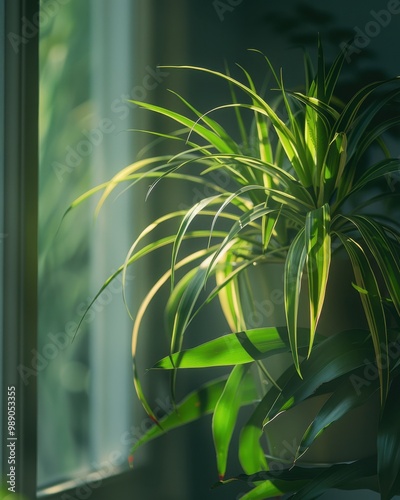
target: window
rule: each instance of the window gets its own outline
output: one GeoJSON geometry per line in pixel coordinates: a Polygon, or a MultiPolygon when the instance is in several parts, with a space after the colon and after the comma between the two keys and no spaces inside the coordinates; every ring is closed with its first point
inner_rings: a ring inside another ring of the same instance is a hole
{"type": "MultiPolygon", "coordinates": [[[[2,376],[2,440],[8,431],[5,411],[9,387],[16,387],[16,469],[11,469],[9,448],[2,443],[2,495],[13,494],[14,483],[7,483],[8,474],[15,474],[15,489],[26,499],[132,498],[132,490],[139,499],[158,489],[150,464],[155,462],[157,452],[166,442],[145,452],[133,471],[128,471],[127,456],[137,433],[142,433],[148,423],[136,410],[131,370],[130,347],[131,324],[122,302],[118,284],[100,296],[71,345],[71,337],[87,305],[104,280],[120,265],[130,244],[135,221],[143,215],[125,193],[107,207],[107,216],[93,223],[93,202],[84,205],[60,222],[68,204],[86,189],[104,180],[131,161],[138,147],[127,130],[132,127],[133,109],[125,99],[150,99],[164,83],[141,33],[136,32],[143,21],[151,27],[151,15],[163,20],[167,12],[176,19],[186,12],[179,1],[170,8],[156,9],[147,2],[125,0],[1,0],[2,41],[4,45],[4,127],[0,140],[4,140],[4,215],[0,209],[1,221],[3,315],[1,336],[2,376]],[[115,215],[121,223],[114,225],[115,215]]],[[[168,453],[159,454],[158,478],[165,484],[172,477],[164,498],[178,500],[189,497],[189,480],[178,479],[186,466],[183,457],[171,447],[168,453]]],[[[165,49],[183,48],[177,37],[165,49]]],[[[133,295],[140,278],[132,275],[133,295]]]]}
{"type": "MultiPolygon", "coordinates": [[[[128,197],[121,197],[110,209],[118,215],[121,225],[115,228],[100,218],[97,224],[93,224],[93,205],[84,207],[74,221],[74,216],[66,218],[56,235],[63,214],[71,201],[89,187],[108,177],[131,161],[135,149],[127,131],[130,127],[131,113],[125,111],[121,95],[131,90],[134,73],[132,21],[135,2],[120,0],[112,4],[105,0],[47,0],[41,1],[1,1],[2,42],[4,46],[5,90],[4,128],[0,138],[6,145],[4,153],[4,215],[1,209],[2,290],[4,301],[1,353],[5,361],[2,373],[2,436],[7,436],[7,397],[16,398],[15,471],[9,462],[10,448],[2,445],[2,476],[15,482],[15,488],[27,498],[53,498],[68,494],[76,499],[95,494],[97,498],[110,498],[108,478],[113,481],[112,490],[122,498],[127,475],[129,444],[121,439],[122,433],[132,426],[133,419],[129,321],[118,289],[102,294],[71,345],[71,336],[89,301],[104,280],[123,259],[129,241],[128,224],[132,212],[128,197]],[[39,177],[37,161],[38,114],[39,118],[39,177]],[[39,265],[37,269],[37,241],[39,245],[39,265]],[[38,113],[38,83],[41,87],[38,113]],[[15,395],[6,388],[15,388],[15,395]]],[[[4,481],[5,494],[14,489],[13,482],[4,481]]],[[[3,171],[1,167],[1,188],[3,192],[3,171]]]]}
{"type": "MultiPolygon", "coordinates": [[[[66,217],[60,225],[64,213],[71,202],[89,188],[108,179],[111,175],[129,163],[134,154],[133,142],[126,130],[132,128],[130,112],[121,116],[112,111],[113,101],[123,94],[132,78],[132,27],[131,20],[132,2],[119,2],[121,8],[117,9],[108,2],[84,2],[72,0],[62,7],[62,13],[43,19],[40,41],[40,122],[39,229],[39,308],[38,357],[39,449],[38,476],[39,487],[90,473],[102,468],[103,463],[112,471],[127,463],[129,448],[120,441],[120,436],[133,422],[130,346],[130,323],[122,302],[121,288],[116,284],[112,289],[104,291],[86,316],[77,334],[76,328],[91,300],[103,282],[122,262],[131,236],[129,196],[120,197],[109,209],[119,221],[119,225],[111,224],[108,217],[101,217],[93,224],[94,205],[89,203],[66,217]],[[120,458],[111,462],[108,457],[112,452],[120,458]]],[[[46,14],[46,3],[41,10],[46,14]]]]}

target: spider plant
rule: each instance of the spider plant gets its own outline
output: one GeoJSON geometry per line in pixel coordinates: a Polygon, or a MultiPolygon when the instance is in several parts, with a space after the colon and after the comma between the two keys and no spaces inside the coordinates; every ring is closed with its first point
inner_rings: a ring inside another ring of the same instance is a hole
{"type": "Polygon", "coordinates": [[[400,487],[400,431],[395,423],[400,416],[398,398],[400,365],[397,346],[400,305],[399,229],[397,221],[383,209],[386,196],[398,194],[389,191],[385,178],[399,170],[400,160],[391,156],[382,136],[400,122],[398,114],[389,117],[383,112],[393,107],[400,90],[400,78],[370,83],[344,101],[335,94],[345,55],[341,52],[330,66],[325,63],[323,49],[318,43],[316,70],[309,57],[305,58],[305,85],[302,91],[287,90],[281,72],[276,72],[269,59],[259,52],[274,83],[275,99],[265,99],[248,72],[239,66],[242,77],[234,78],[230,73],[189,66],[172,67],[168,70],[201,72],[226,83],[228,100],[204,114],[175,92],[178,104],[187,110],[187,114],[144,102],[134,102],[147,111],[169,118],[178,128],[173,132],[148,132],[181,147],[177,153],[140,159],[74,202],[71,209],[99,190],[103,190],[97,211],[120,184],[152,180],[148,194],[161,189],[165,178],[196,184],[208,194],[190,207],[163,214],[139,233],[120,268],[105,282],[99,293],[117,276],[139,260],[169,244],[171,248],[171,265],[148,292],[134,319],[133,336],[134,381],[140,401],[156,425],[135,445],[134,449],[166,431],[189,422],[210,412],[220,483],[244,479],[252,488],[243,499],[263,499],[289,492],[302,499],[316,498],[328,488],[374,488],[388,500],[400,487]],[[168,282],[171,289],[165,309],[166,327],[170,337],[170,351],[153,368],[171,371],[173,399],[176,376],[191,368],[229,367],[229,376],[208,382],[175,404],[175,411],[158,420],[147,401],[135,363],[141,321],[154,296],[168,282]],[[380,415],[376,454],[366,459],[337,464],[296,464],[298,460],[329,426],[375,395],[379,395],[380,415]],[[250,268],[272,260],[283,263],[285,324],[252,328],[246,319],[241,281],[250,268]],[[348,256],[354,274],[348,276],[362,305],[366,327],[325,337],[318,330],[334,255],[341,252],[348,256]],[[325,394],[328,400],[311,420],[291,464],[269,455],[262,438],[271,421],[303,401],[325,394]],[[185,335],[197,313],[217,298],[231,331],[190,349],[185,349],[185,335]],[[253,414],[241,430],[238,453],[244,474],[226,479],[228,452],[240,407],[254,405],[253,414]],[[292,363],[275,381],[268,372],[270,356],[283,352],[291,353],[292,363]],[[215,117],[224,110],[234,115],[238,139],[215,117]],[[304,326],[298,323],[300,297],[306,287],[309,322],[304,326]],[[153,239],[156,229],[176,223],[175,232],[153,239]],[[195,251],[183,255],[182,244],[189,239],[199,245],[195,251]],[[219,171],[229,178],[229,186],[217,182],[219,171]],[[376,376],[365,379],[366,370],[373,369],[376,376]],[[252,115],[252,125],[247,124],[248,115],[252,115]]]}

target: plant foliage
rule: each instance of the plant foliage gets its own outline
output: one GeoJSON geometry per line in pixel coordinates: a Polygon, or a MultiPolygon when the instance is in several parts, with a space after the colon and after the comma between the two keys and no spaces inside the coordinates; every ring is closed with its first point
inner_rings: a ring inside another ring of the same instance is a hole
{"type": "MultiPolygon", "coordinates": [[[[398,380],[398,332],[400,307],[399,224],[379,207],[389,190],[385,179],[400,168],[400,159],[391,157],[383,141],[383,133],[400,123],[399,115],[388,118],[381,113],[400,95],[400,78],[367,84],[344,102],[334,94],[345,56],[342,52],[328,68],[319,43],[316,71],[306,64],[306,86],[302,92],[286,90],[283,79],[263,54],[267,69],[275,81],[277,98],[272,103],[261,95],[249,73],[241,67],[242,79],[210,69],[186,66],[174,70],[201,72],[226,83],[232,100],[203,114],[176,93],[178,100],[188,110],[186,114],[147,103],[135,102],[139,107],[170,119],[178,128],[171,134],[148,132],[182,146],[177,154],[151,157],[134,163],[107,182],[75,201],[74,207],[96,191],[103,191],[97,210],[121,183],[151,180],[149,195],[165,178],[195,183],[209,193],[188,209],[165,214],[144,229],[133,243],[124,263],[105,283],[104,287],[138,261],[168,244],[171,248],[171,266],[149,291],[134,319],[132,352],[135,363],[141,323],[150,302],[164,284],[170,282],[171,291],[165,312],[171,350],[153,368],[171,371],[173,384],[179,371],[220,366],[231,367],[229,378],[215,380],[193,392],[143,437],[133,450],[163,432],[211,412],[219,481],[245,480],[254,487],[243,499],[264,499],[288,491],[297,499],[314,499],[330,488],[355,488],[370,484],[388,500],[399,488],[400,480],[398,380]],[[306,459],[309,447],[334,423],[375,395],[380,395],[381,416],[375,456],[341,464],[296,463],[301,458],[306,459]],[[351,263],[353,275],[347,277],[359,294],[367,328],[341,332],[327,338],[319,334],[319,322],[324,306],[332,258],[343,251],[351,263]],[[244,281],[250,267],[273,261],[281,261],[284,271],[284,298],[285,324],[254,329],[246,318],[244,281]],[[271,421],[303,402],[325,394],[326,402],[310,421],[291,464],[270,456],[263,440],[271,421]],[[185,335],[194,317],[213,300],[217,298],[232,332],[185,350],[185,335]],[[254,405],[252,415],[242,429],[237,452],[245,474],[225,480],[228,452],[241,406],[254,405]],[[276,380],[269,373],[269,357],[284,352],[291,353],[292,363],[276,380]],[[231,110],[238,128],[239,141],[215,118],[221,110],[231,110]],[[299,302],[305,292],[308,300],[308,324],[299,325],[299,302]],[[175,232],[161,238],[153,237],[156,228],[180,220],[175,232]],[[182,243],[188,240],[205,243],[189,256],[182,253],[182,243]],[[223,171],[230,179],[229,187],[219,185],[209,173],[223,171]],[[195,406],[205,391],[209,394],[206,408],[195,406]],[[208,221],[205,231],[194,224],[197,220],[208,221]],[[377,376],[365,380],[365,372],[372,369],[377,376]],[[246,126],[249,113],[253,118],[251,127],[246,126]],[[279,461],[279,473],[270,468],[279,461]]],[[[145,396],[135,367],[135,383],[138,395],[149,415],[157,421],[145,396]]]]}

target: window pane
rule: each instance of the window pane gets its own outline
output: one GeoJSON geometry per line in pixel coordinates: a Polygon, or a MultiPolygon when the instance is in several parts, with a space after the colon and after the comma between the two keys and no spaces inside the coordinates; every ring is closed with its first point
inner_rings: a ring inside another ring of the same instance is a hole
{"type": "Polygon", "coordinates": [[[117,2],[73,0],[57,4],[57,9],[46,9],[46,1],[42,5],[42,27],[40,47],[40,107],[39,320],[39,344],[32,363],[32,372],[26,372],[26,378],[38,375],[39,405],[39,458],[38,481],[39,487],[70,479],[84,479],[89,470],[104,469],[110,473],[122,464],[127,464],[128,449],[119,438],[129,428],[132,415],[133,389],[131,379],[130,337],[131,328],[122,300],[120,283],[101,295],[85,318],[76,337],[75,330],[85,310],[103,282],[122,262],[129,247],[129,196],[119,197],[108,210],[107,216],[93,220],[94,202],[89,200],[61,220],[70,203],[88,188],[108,179],[133,157],[131,136],[122,132],[132,127],[129,116],[113,113],[112,102],[125,92],[131,77],[132,47],[130,13],[133,2],[122,0],[117,2]],[[107,222],[110,211],[121,223],[113,226],[107,222]]]}

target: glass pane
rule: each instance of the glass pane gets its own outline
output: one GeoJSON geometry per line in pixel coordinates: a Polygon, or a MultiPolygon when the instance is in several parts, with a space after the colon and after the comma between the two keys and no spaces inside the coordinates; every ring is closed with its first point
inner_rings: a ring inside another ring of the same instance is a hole
{"type": "Polygon", "coordinates": [[[104,468],[108,474],[126,464],[129,448],[119,439],[131,423],[133,394],[130,349],[131,326],[123,304],[120,283],[101,295],[83,321],[77,335],[76,328],[85,310],[103,282],[123,262],[130,240],[128,232],[129,196],[120,197],[108,210],[122,223],[111,226],[102,215],[94,222],[94,200],[89,200],[63,218],[69,204],[87,189],[109,178],[130,161],[133,155],[131,136],[120,132],[132,127],[129,114],[122,116],[112,111],[112,101],[126,91],[127,81],[131,81],[131,32],[130,13],[133,2],[121,0],[112,4],[102,0],[57,2],[57,9],[49,9],[50,4],[42,3],[42,26],[40,46],[40,123],[39,290],[39,346],[32,360],[32,370],[25,373],[26,379],[38,375],[39,405],[39,454],[38,483],[40,487],[71,479],[84,479],[88,472],[104,468]]]}

